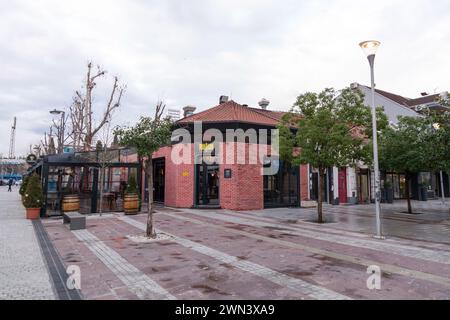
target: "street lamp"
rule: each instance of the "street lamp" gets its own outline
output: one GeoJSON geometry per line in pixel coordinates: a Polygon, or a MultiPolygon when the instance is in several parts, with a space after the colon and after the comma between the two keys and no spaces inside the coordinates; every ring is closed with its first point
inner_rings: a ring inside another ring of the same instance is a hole
{"type": "MultiPolygon", "coordinates": [[[[442,200],[442,204],[445,206],[446,203],[445,198],[444,184],[443,179],[443,172],[441,169],[440,174],[440,183],[442,200]]],[[[432,127],[433,127],[435,133],[441,129],[441,124],[439,123],[433,123],[432,127]]]]}
{"type": "Polygon", "coordinates": [[[58,131],[58,152],[59,154],[63,153],[64,136],[65,118],[65,112],[61,110],[53,109],[55,110],[51,110],[50,113],[51,114],[56,116],[61,114],[60,127],[58,131]]]}
{"type": "Polygon", "coordinates": [[[380,45],[380,42],[375,40],[363,41],[365,42],[360,43],[360,46],[366,55],[369,61],[371,72],[371,96],[372,118],[373,140],[374,165],[375,185],[375,196],[376,218],[376,238],[380,239],[384,239],[382,234],[381,217],[381,205],[380,207],[381,200],[380,181],[379,162],[378,155],[377,122],[375,102],[375,87],[374,66],[375,56],[378,49],[380,45]]]}

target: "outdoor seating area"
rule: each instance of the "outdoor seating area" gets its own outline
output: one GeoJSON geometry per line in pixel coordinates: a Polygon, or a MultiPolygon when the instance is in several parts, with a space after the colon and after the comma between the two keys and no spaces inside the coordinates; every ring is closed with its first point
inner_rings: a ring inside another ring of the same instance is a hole
{"type": "Polygon", "coordinates": [[[112,212],[123,211],[123,202],[125,189],[127,185],[129,177],[133,175],[139,182],[141,178],[141,167],[134,152],[128,149],[107,150],[107,156],[101,155],[97,151],[72,153],[46,156],[29,169],[28,174],[36,173],[42,177],[43,190],[46,205],[43,209],[42,216],[61,216],[64,212],[64,206],[75,205],[79,214],[88,214],[102,212],[112,212]]]}

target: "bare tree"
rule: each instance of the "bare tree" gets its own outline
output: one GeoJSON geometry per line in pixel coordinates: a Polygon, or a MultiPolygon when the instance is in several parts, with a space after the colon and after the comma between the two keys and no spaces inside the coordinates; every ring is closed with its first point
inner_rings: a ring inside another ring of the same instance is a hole
{"type": "Polygon", "coordinates": [[[102,130],[101,140],[98,140],[97,145],[98,143],[97,156],[97,161],[99,165],[100,171],[100,209],[99,211],[101,216],[103,212],[103,200],[106,170],[110,165],[118,156],[114,151],[108,150],[108,146],[111,142],[112,133],[111,132],[111,122],[112,114],[110,114],[105,125],[102,130]]]}
{"type": "Polygon", "coordinates": [[[92,145],[95,137],[108,121],[113,111],[120,106],[122,97],[126,87],[124,85],[120,85],[118,77],[114,77],[112,88],[107,102],[102,115],[97,125],[93,117],[94,113],[93,103],[94,91],[97,85],[97,81],[106,75],[107,72],[98,66],[96,71],[93,70],[92,62],[89,62],[86,78],[84,85],[84,93],[80,90],[76,91],[70,111],[69,117],[71,122],[72,129],[70,134],[72,139],[72,143],[75,150],[82,150],[88,151],[92,149],[92,145]]]}

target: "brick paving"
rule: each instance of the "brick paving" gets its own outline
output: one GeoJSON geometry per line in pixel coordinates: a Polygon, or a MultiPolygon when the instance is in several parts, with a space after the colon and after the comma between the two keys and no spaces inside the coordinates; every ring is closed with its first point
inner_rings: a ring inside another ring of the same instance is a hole
{"type": "MultiPolygon", "coordinates": [[[[346,300],[350,298],[322,287],[316,286],[297,278],[290,277],[287,275],[257,264],[236,257],[200,244],[196,242],[185,239],[166,232],[162,232],[172,236],[175,242],[185,247],[200,253],[211,257],[221,262],[250,273],[300,293],[314,299],[329,300],[346,300]]],[[[143,231],[146,231],[146,226],[143,222],[138,222],[130,218],[121,218],[121,220],[135,226],[143,231]]]]}
{"type": "Polygon", "coordinates": [[[15,300],[46,300],[55,298],[49,274],[31,221],[25,219],[25,210],[20,202],[20,197],[16,186],[12,193],[8,193],[6,187],[0,187],[0,285],[0,300],[4,299],[15,300]]]}
{"type": "Polygon", "coordinates": [[[138,269],[128,262],[115,251],[107,246],[91,233],[86,230],[73,231],[77,238],[87,246],[120,280],[134,293],[141,299],[168,300],[174,299],[175,298],[146,275],[138,269]]]}
{"type": "MultiPolygon", "coordinates": [[[[85,299],[105,300],[118,299],[198,299],[229,300],[252,299],[450,299],[450,238],[448,214],[438,203],[430,203],[430,211],[421,203],[416,205],[425,214],[410,216],[399,212],[402,204],[384,208],[384,224],[390,235],[386,241],[374,240],[371,235],[373,221],[372,206],[338,207],[326,206],[325,211],[329,223],[322,225],[311,223],[315,213],[313,209],[280,209],[256,211],[196,210],[160,208],[154,216],[158,231],[172,237],[168,240],[141,243],[130,240],[130,236],[144,235],[146,214],[129,217],[118,214],[87,217],[87,230],[71,232],[60,220],[50,219],[42,220],[44,234],[52,245],[53,258],[62,262],[61,271],[70,265],[78,265],[81,271],[81,296],[85,299]],[[382,271],[382,290],[370,290],[366,287],[367,267],[378,264],[382,271]]],[[[19,202],[18,193],[7,193],[0,189],[0,199],[3,205],[0,211],[0,299],[46,299],[63,298],[55,290],[54,277],[50,275],[31,222],[24,219],[25,213],[19,202]]]]}
{"type": "MultiPolygon", "coordinates": [[[[385,241],[374,240],[369,233],[346,228],[341,224],[316,225],[305,220],[281,219],[266,212],[234,212],[223,210],[177,210],[161,208],[155,216],[155,221],[159,231],[173,236],[174,240],[148,243],[135,243],[127,238],[131,235],[142,235],[146,219],[146,214],[130,217],[115,215],[88,218],[87,231],[113,255],[120,255],[121,262],[133,267],[136,274],[142,274],[177,299],[336,299],[340,298],[361,299],[450,299],[450,264],[448,258],[450,248],[439,233],[433,242],[431,237],[425,240],[391,237],[385,241]],[[366,288],[367,268],[371,265],[379,265],[382,270],[382,289],[372,291],[366,288]]],[[[43,221],[49,235],[66,264],[78,264],[82,271],[82,292],[85,299],[131,299],[148,298],[135,293],[132,283],[124,279],[112,268],[89,249],[85,242],[79,239],[58,221],[43,221]]],[[[422,217],[418,224],[428,221],[422,217]]],[[[362,214],[358,209],[355,214],[362,214]]]]}

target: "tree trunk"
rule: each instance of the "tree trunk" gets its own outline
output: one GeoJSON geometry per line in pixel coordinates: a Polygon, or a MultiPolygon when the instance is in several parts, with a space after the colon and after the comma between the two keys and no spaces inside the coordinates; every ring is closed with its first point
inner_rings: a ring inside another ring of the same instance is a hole
{"type": "Polygon", "coordinates": [[[101,167],[100,174],[100,211],[99,209],[100,216],[102,216],[103,210],[103,191],[104,187],[105,173],[105,168],[103,167],[101,167]]]}
{"type": "Polygon", "coordinates": [[[147,177],[148,185],[148,209],[147,228],[146,233],[147,237],[152,238],[156,238],[156,233],[154,228],[153,219],[153,214],[154,210],[153,205],[153,168],[151,156],[150,158],[145,160],[144,169],[147,177]]]}
{"type": "Polygon", "coordinates": [[[405,191],[407,199],[408,213],[411,214],[413,213],[412,209],[410,193],[410,174],[408,173],[406,173],[405,178],[405,191]]]}
{"type": "Polygon", "coordinates": [[[319,168],[318,185],[318,223],[323,223],[323,182],[324,178],[323,169],[321,168],[319,168]]]}

